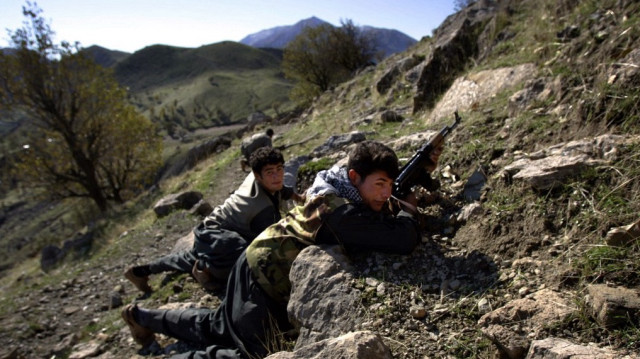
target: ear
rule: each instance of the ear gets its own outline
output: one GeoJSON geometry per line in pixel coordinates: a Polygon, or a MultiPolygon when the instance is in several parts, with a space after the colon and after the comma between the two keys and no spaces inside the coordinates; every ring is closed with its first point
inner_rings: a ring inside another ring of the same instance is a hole
{"type": "Polygon", "coordinates": [[[353,169],[349,169],[348,172],[348,176],[352,184],[352,185],[356,186],[360,181],[361,176],[353,169]]]}

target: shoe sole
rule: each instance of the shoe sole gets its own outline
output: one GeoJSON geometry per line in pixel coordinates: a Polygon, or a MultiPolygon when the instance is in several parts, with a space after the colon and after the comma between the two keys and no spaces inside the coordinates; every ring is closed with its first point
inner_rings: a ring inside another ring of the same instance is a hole
{"type": "Polygon", "coordinates": [[[137,323],[133,317],[133,313],[132,312],[135,305],[129,304],[121,311],[121,315],[123,319],[129,328],[131,332],[132,337],[136,342],[144,347],[151,345],[155,340],[155,334],[148,329],[143,327],[137,323]],[[140,331],[146,332],[145,334],[141,334],[140,331]]]}
{"type": "MultiPolygon", "coordinates": [[[[134,274],[131,270],[127,270],[124,274],[125,278],[131,282],[137,289],[145,293],[145,294],[152,293],[153,291],[146,281],[141,283],[141,279],[144,280],[144,278],[139,277],[134,274]]],[[[147,279],[148,281],[148,276],[147,279]]]]}

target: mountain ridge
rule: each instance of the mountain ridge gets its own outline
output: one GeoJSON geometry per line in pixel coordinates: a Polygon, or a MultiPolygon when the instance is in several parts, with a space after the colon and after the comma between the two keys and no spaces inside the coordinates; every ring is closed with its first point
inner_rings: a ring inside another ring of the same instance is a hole
{"type": "MultiPolygon", "coordinates": [[[[155,120],[173,136],[179,133],[195,129],[243,122],[253,112],[262,112],[275,116],[274,106],[283,111],[291,111],[296,106],[283,91],[288,91],[292,85],[281,73],[282,48],[307,26],[316,26],[329,23],[316,17],[299,20],[295,25],[286,25],[264,30],[247,36],[245,42],[223,41],[194,48],[154,44],[129,54],[119,51],[109,50],[96,45],[83,49],[99,64],[113,69],[117,80],[129,89],[139,110],[150,117],[156,116],[155,120]],[[191,92],[178,98],[173,94],[176,90],[191,92]],[[165,113],[165,118],[158,117],[158,113],[165,113]],[[255,88],[255,83],[266,84],[255,88]],[[209,104],[206,108],[202,106],[203,102],[209,104]]],[[[385,56],[402,51],[417,42],[396,30],[362,27],[377,39],[385,56]]]]}
{"type": "MultiPolygon", "coordinates": [[[[240,40],[241,43],[256,47],[260,47],[283,48],[298,35],[301,33],[304,28],[309,26],[314,27],[319,26],[324,24],[334,26],[328,22],[314,16],[301,20],[292,25],[279,26],[259,31],[249,35],[240,40]]],[[[416,43],[418,41],[397,30],[393,29],[378,28],[368,25],[358,26],[366,34],[370,34],[374,40],[379,51],[381,51],[383,58],[405,50],[416,43]]]]}

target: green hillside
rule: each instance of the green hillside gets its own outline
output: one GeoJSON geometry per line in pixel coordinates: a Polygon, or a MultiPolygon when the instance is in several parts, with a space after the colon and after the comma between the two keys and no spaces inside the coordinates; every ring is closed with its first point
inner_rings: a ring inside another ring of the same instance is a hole
{"type": "Polygon", "coordinates": [[[274,115],[273,106],[281,106],[282,110],[290,109],[288,94],[291,84],[284,79],[280,70],[281,53],[253,48],[239,43],[226,41],[193,49],[158,45],[150,46],[136,52],[117,64],[114,69],[116,77],[120,83],[129,88],[133,101],[143,113],[147,114],[172,134],[181,129],[190,132],[196,129],[240,122],[253,112],[260,111],[274,115]]]}
{"type": "Polygon", "coordinates": [[[119,62],[125,59],[131,55],[125,52],[119,51],[109,50],[105,48],[95,45],[85,48],[81,50],[87,53],[99,64],[103,66],[108,68],[113,67],[119,62]]]}

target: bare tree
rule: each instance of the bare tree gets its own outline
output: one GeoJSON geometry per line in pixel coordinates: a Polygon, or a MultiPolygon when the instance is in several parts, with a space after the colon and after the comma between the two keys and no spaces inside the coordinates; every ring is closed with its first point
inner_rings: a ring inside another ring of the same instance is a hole
{"type": "Polygon", "coordinates": [[[127,102],[125,90],[120,87],[110,71],[98,65],[81,52],[78,45],[72,46],[67,43],[55,44],[53,40],[54,33],[41,15],[42,10],[29,2],[23,8],[24,26],[11,34],[13,50],[0,54],[0,104],[2,111],[24,112],[23,147],[13,155],[14,173],[20,185],[46,189],[45,193],[55,198],[83,197],[91,199],[101,211],[107,210],[109,201],[122,202],[151,180],[160,164],[161,142],[152,123],[141,115],[127,102]]]}

